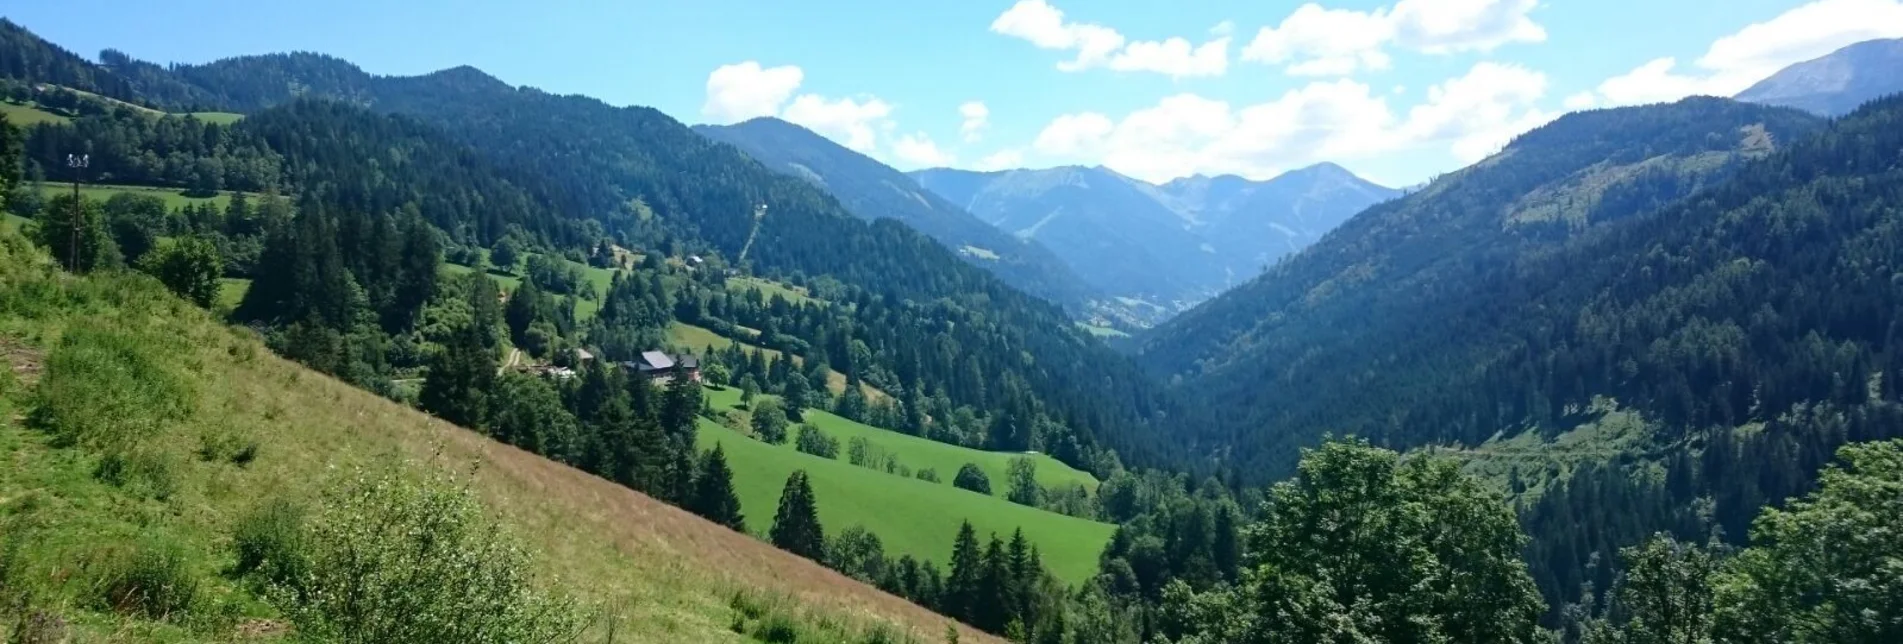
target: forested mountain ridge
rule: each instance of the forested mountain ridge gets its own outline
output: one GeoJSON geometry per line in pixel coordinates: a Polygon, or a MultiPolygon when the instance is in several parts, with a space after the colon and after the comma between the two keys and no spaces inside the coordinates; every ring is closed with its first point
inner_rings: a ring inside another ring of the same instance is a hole
{"type": "MultiPolygon", "coordinates": [[[[1740,541],[1759,508],[1809,490],[1813,473],[1843,443],[1894,438],[1900,425],[1896,322],[1903,311],[1897,234],[1903,99],[1880,100],[1826,127],[1791,111],[1712,100],[1574,115],[1520,138],[1496,158],[1437,182],[1418,195],[1372,210],[1255,284],[1186,315],[1160,332],[1185,333],[1179,325],[1218,325],[1225,315],[1245,314],[1225,349],[1237,352],[1184,377],[1184,387],[1212,407],[1226,396],[1246,396],[1248,408],[1230,407],[1206,445],[1223,445],[1241,472],[1279,471],[1296,446],[1330,432],[1362,435],[1396,447],[1447,445],[1520,498],[1534,576],[1553,605],[1612,587],[1616,567],[1604,565],[1618,550],[1662,529],[1688,540],[1740,541]],[[1547,178],[1605,172],[1599,163],[1564,165],[1556,143],[1632,140],[1628,150],[1585,147],[1599,157],[1656,163],[1655,151],[1676,151],[1680,167],[1726,147],[1759,150],[1762,133],[1771,133],[1772,150],[1728,154],[1719,174],[1648,181],[1689,195],[1608,210],[1609,195],[1633,189],[1614,181],[1579,223],[1526,239],[1513,236],[1527,198],[1475,199],[1511,177],[1516,164],[1544,160],[1547,178]],[[1367,252],[1392,246],[1378,232],[1451,203],[1477,211],[1466,246],[1435,238],[1446,252],[1398,276],[1399,256],[1367,252]],[[1234,297],[1270,305],[1247,314],[1234,297]],[[1677,135],[1643,126],[1676,122],[1677,135]]],[[[1145,346],[1151,352],[1184,338],[1159,334],[1145,346]]]]}
{"type": "Polygon", "coordinates": [[[1903,91],[1903,39],[1867,41],[1850,45],[1822,57],[1792,65],[1740,92],[1735,98],[1742,101],[1798,108],[1825,116],[1842,116],[1869,100],[1903,91]]]}
{"type": "Polygon", "coordinates": [[[1064,305],[1077,314],[1100,295],[1041,244],[1007,235],[922,187],[904,174],[797,125],[769,116],[725,126],[699,125],[692,129],[713,139],[735,145],[772,169],[813,182],[842,202],[850,211],[864,219],[895,218],[935,239],[970,262],[987,269],[1018,289],[1064,305]]]}
{"type": "Polygon", "coordinates": [[[1106,168],[1067,167],[985,173],[941,168],[910,173],[922,185],[1005,231],[1047,244],[1086,280],[1113,295],[1142,300],[1157,308],[1146,321],[1158,321],[1256,274],[1281,257],[1302,248],[1353,214],[1399,193],[1370,183],[1330,163],[1289,172],[1261,182],[1230,175],[1186,177],[1158,185],[1124,176],[1106,168]]]}
{"type": "Polygon", "coordinates": [[[1519,137],[1502,152],[1469,168],[1447,175],[1408,197],[1372,207],[1327,235],[1323,240],[1257,278],[1143,335],[1138,355],[1158,376],[1220,382],[1225,369],[1286,370],[1301,355],[1321,355],[1323,343],[1355,344],[1347,339],[1367,329],[1414,324],[1382,315],[1455,296],[1439,278],[1487,273],[1508,264],[1525,252],[1563,242],[1586,229],[1667,202],[1726,176],[1742,161],[1817,130],[1822,121],[1791,110],[1747,105],[1721,99],[1692,98],[1674,104],[1577,113],[1519,137]]]}

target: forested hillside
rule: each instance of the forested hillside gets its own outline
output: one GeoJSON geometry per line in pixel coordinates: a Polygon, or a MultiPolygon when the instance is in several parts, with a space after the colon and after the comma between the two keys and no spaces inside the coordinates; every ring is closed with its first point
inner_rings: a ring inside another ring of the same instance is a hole
{"type": "Polygon", "coordinates": [[[841,201],[851,212],[867,220],[886,218],[897,219],[935,239],[971,263],[991,271],[1016,288],[1060,304],[1078,314],[1102,294],[1082,282],[1065,264],[1038,243],[1010,236],[921,187],[908,176],[797,125],[767,116],[728,126],[696,126],[694,131],[738,147],[773,170],[809,181],[841,201]]]}
{"type": "Polygon", "coordinates": [[[1895,436],[1897,423],[1895,322],[1903,296],[1895,287],[1900,101],[1880,101],[1826,128],[1794,112],[1695,98],[1679,104],[1579,114],[1525,135],[1496,157],[1352,221],[1321,244],[1247,287],[1199,309],[1147,339],[1145,353],[1170,366],[1216,413],[1209,444],[1230,443],[1239,469],[1275,477],[1293,461],[1293,449],[1328,432],[1363,435],[1396,447],[1457,444],[1463,457],[1522,496],[1536,577],[1549,598],[1576,598],[1584,582],[1602,591],[1612,584],[1611,554],[1662,528],[1687,539],[1741,539],[1758,507],[1808,490],[1812,472],[1843,443],[1895,436]],[[1505,441],[1525,431],[1532,441],[1505,441]]]}

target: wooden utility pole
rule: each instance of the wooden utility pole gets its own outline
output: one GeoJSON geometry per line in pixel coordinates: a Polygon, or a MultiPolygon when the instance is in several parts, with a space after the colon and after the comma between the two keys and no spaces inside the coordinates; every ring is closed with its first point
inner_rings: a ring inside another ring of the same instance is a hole
{"type": "Polygon", "coordinates": [[[83,172],[89,165],[89,155],[74,155],[68,154],[67,165],[74,171],[73,186],[73,213],[71,239],[68,251],[69,272],[77,274],[78,268],[80,229],[82,222],[81,194],[80,187],[83,180],[83,172]]]}

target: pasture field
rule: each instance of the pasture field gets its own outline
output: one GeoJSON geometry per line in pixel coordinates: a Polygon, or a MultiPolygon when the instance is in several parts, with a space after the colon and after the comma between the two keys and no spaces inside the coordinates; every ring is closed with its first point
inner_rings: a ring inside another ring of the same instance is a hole
{"type": "MultiPolygon", "coordinates": [[[[955,488],[949,483],[957,468],[941,472],[941,481],[935,483],[853,465],[846,460],[844,441],[839,459],[829,459],[800,452],[789,445],[770,445],[703,418],[697,438],[703,450],[720,444],[727,456],[749,531],[764,535],[770,528],[786,479],[794,470],[806,470],[817,498],[821,522],[829,535],[857,524],[878,535],[888,556],[908,555],[933,561],[946,573],[953,542],[962,521],[970,520],[982,541],[992,532],[1007,540],[1013,531],[1021,528],[1029,540],[1040,548],[1045,565],[1067,583],[1081,584],[1097,572],[1098,556],[1114,531],[1114,526],[1012,503],[1004,499],[955,488]]],[[[807,411],[808,419],[823,426],[833,424],[818,418],[823,412],[807,411]]],[[[994,488],[1003,482],[994,478],[994,488]]]]}

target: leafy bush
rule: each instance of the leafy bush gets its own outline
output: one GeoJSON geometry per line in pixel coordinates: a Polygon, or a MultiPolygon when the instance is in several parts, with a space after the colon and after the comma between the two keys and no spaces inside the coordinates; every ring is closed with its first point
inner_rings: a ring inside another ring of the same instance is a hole
{"type": "Polygon", "coordinates": [[[940,478],[935,468],[925,468],[915,471],[915,477],[919,480],[936,483],[940,482],[940,478]]]}
{"type": "Polygon", "coordinates": [[[415,479],[392,475],[373,477],[360,473],[351,486],[332,495],[306,532],[309,572],[277,587],[273,594],[302,633],[314,639],[354,642],[428,643],[509,642],[552,642],[574,637],[583,622],[572,600],[538,591],[531,576],[532,562],[515,539],[484,518],[473,492],[452,477],[415,479]]]}
{"type": "Polygon", "coordinates": [[[189,612],[198,596],[199,580],[187,564],[180,548],[168,542],[153,540],[140,545],[130,553],[122,554],[108,563],[99,584],[103,591],[102,598],[109,608],[122,613],[142,615],[149,618],[162,620],[189,612]]]}
{"type": "Polygon", "coordinates": [[[803,424],[799,426],[795,446],[798,451],[831,459],[837,459],[839,451],[839,440],[826,434],[815,426],[803,424]]]}
{"type": "Polygon", "coordinates": [[[257,574],[267,582],[281,584],[294,582],[308,572],[307,541],[304,534],[304,510],[296,505],[281,499],[275,499],[254,510],[240,519],[235,529],[234,544],[237,554],[237,562],[233,572],[239,575],[257,574]]]}
{"type": "Polygon", "coordinates": [[[991,494],[991,486],[987,475],[975,464],[968,463],[961,466],[955,477],[953,483],[955,487],[984,494],[991,494]]]}

